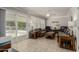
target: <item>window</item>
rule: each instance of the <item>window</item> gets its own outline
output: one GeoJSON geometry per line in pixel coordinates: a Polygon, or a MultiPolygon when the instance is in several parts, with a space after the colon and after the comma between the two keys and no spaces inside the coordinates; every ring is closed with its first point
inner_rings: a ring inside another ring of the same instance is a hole
{"type": "Polygon", "coordinates": [[[6,17],[6,36],[8,36],[14,38],[16,37],[16,32],[15,19],[15,15],[11,14],[7,14],[6,17]]]}
{"type": "Polygon", "coordinates": [[[18,30],[25,30],[26,28],[26,23],[24,22],[18,22],[18,30]]]}
{"type": "Polygon", "coordinates": [[[17,33],[18,31],[17,36],[25,35],[26,33],[26,18],[23,16],[18,16],[17,21],[17,29],[18,27],[17,33]]]}

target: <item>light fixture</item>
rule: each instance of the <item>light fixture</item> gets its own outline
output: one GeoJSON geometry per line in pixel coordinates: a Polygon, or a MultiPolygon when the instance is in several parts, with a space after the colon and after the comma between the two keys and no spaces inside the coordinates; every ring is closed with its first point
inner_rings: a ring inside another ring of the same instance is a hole
{"type": "Polygon", "coordinates": [[[51,14],[46,14],[47,17],[51,16],[49,15],[51,14]]]}

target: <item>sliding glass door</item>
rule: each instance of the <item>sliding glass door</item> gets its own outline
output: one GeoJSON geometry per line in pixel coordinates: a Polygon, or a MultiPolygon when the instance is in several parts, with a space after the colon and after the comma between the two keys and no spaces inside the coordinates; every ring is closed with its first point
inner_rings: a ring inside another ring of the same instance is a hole
{"type": "Polygon", "coordinates": [[[6,16],[6,26],[5,24],[6,28],[6,35],[7,37],[16,38],[16,37],[26,35],[26,17],[16,14],[11,14],[7,13],[6,16]]]}
{"type": "Polygon", "coordinates": [[[20,15],[20,14],[14,14],[12,13],[10,14],[10,13],[8,13],[6,14],[6,36],[12,37],[12,38],[15,38],[19,36],[24,36],[24,35],[27,35],[28,36],[29,31],[37,28],[44,28],[44,20],[41,19],[39,18],[33,17],[34,16],[30,17],[30,16],[26,17],[24,15],[20,15]],[[30,17],[30,18],[29,17],[30,17]]]}

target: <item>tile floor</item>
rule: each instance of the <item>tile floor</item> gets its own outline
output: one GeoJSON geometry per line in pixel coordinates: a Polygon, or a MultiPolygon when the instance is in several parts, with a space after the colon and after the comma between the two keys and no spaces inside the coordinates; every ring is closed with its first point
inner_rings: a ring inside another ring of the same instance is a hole
{"type": "Polygon", "coordinates": [[[40,38],[36,39],[29,39],[23,40],[19,42],[15,43],[12,43],[12,48],[15,49],[20,52],[72,52],[72,50],[64,49],[59,47],[56,39],[51,39],[53,40],[49,39],[43,38],[40,38]]]}

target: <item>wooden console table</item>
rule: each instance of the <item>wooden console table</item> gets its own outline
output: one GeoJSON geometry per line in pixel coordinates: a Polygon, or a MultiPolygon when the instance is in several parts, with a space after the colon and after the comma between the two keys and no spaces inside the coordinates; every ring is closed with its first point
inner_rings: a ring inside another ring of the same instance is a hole
{"type": "Polygon", "coordinates": [[[75,38],[72,36],[67,35],[65,36],[60,36],[59,42],[59,46],[62,48],[70,49],[71,50],[75,51],[76,50],[75,47],[75,38]]]}

